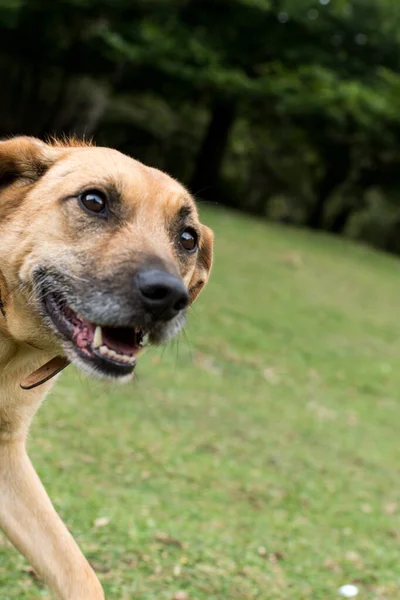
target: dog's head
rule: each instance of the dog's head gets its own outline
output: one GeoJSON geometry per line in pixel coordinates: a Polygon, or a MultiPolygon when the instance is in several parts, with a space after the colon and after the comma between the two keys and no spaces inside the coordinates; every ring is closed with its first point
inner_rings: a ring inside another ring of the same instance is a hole
{"type": "Polygon", "coordinates": [[[194,201],[185,188],[167,175],[111,149],[90,146],[81,142],[45,143],[35,138],[19,137],[0,142],[0,293],[8,334],[18,341],[29,343],[49,351],[54,348],[86,371],[115,378],[127,378],[133,373],[136,359],[145,345],[166,342],[183,327],[187,310],[205,284],[211,270],[213,234],[200,222],[194,201]]]}

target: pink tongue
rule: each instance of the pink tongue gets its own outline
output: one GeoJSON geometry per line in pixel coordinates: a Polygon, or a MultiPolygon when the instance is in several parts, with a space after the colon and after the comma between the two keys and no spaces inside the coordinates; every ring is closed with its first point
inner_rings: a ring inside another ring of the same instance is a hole
{"type": "Polygon", "coordinates": [[[120,329],[113,329],[103,328],[102,332],[103,336],[103,344],[114,351],[124,355],[133,356],[136,346],[136,338],[134,330],[120,329]]]}
{"type": "Polygon", "coordinates": [[[74,326],[73,338],[74,342],[79,348],[83,350],[87,349],[87,346],[93,342],[94,334],[94,325],[87,321],[86,321],[74,326]]]}
{"type": "MultiPolygon", "coordinates": [[[[137,345],[135,331],[132,329],[102,328],[103,342],[109,349],[124,355],[133,356],[137,345]]],[[[90,321],[80,321],[73,312],[73,316],[72,320],[74,327],[73,336],[73,340],[77,347],[84,351],[88,352],[88,346],[92,344],[94,339],[95,327],[90,321]]]]}

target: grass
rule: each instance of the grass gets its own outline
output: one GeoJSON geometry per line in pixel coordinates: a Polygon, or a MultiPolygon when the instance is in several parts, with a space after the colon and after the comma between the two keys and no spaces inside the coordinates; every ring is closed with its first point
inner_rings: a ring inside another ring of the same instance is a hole
{"type": "MultiPolygon", "coordinates": [[[[398,441],[400,373],[400,261],[342,240],[276,227],[222,211],[204,211],[203,218],[216,232],[216,260],[212,280],[192,312],[186,336],[164,352],[152,351],[139,363],[137,383],[121,388],[87,380],[70,368],[42,407],[32,429],[29,452],[58,510],[98,572],[109,600],[172,600],[177,591],[185,591],[189,600],[299,599],[326,600],[338,598],[337,588],[344,583],[356,583],[363,599],[387,600],[400,598],[399,550],[400,530],[400,502],[399,498],[400,446],[398,441]]],[[[25,561],[0,537],[0,583],[2,600],[33,600],[51,596],[30,574],[25,561]]]]}

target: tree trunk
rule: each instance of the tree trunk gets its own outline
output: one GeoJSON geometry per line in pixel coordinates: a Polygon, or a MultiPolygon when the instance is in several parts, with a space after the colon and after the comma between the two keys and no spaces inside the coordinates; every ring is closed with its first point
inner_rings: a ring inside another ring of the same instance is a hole
{"type": "Polygon", "coordinates": [[[215,200],[218,196],[220,185],[220,173],[229,138],[230,133],[235,120],[236,112],[236,103],[233,99],[227,98],[219,98],[214,103],[212,107],[210,120],[198,154],[193,174],[191,178],[189,186],[194,194],[201,194],[202,198],[209,200],[215,200]]]}
{"type": "Polygon", "coordinates": [[[350,148],[346,146],[332,148],[325,155],[325,164],[326,168],[325,173],[317,188],[316,201],[307,221],[306,225],[312,229],[322,229],[324,225],[324,219],[327,203],[335,190],[346,181],[350,171],[351,165],[350,148]]]}
{"type": "Polygon", "coordinates": [[[344,231],[349,219],[353,212],[353,207],[349,205],[345,205],[338,212],[335,216],[331,222],[327,227],[328,231],[334,234],[341,235],[344,231]]]}

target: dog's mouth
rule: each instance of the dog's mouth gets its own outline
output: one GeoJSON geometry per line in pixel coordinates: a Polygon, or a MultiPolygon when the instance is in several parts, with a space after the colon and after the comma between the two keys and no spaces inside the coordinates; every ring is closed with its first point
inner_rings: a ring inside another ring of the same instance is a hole
{"type": "Polygon", "coordinates": [[[74,353],[97,370],[113,377],[121,377],[129,375],[133,372],[138,356],[143,352],[148,340],[148,332],[139,327],[116,327],[102,326],[92,322],[81,316],[60,297],[51,293],[44,296],[43,302],[46,312],[52,323],[64,339],[72,344],[74,353]]]}

